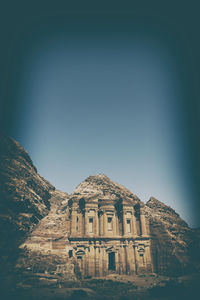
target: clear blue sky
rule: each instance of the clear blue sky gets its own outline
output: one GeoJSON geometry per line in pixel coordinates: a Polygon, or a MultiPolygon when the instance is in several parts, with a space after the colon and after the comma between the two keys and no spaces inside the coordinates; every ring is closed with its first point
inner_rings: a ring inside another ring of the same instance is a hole
{"type": "Polygon", "coordinates": [[[145,203],[152,195],[173,208],[191,225],[195,225],[192,212],[192,206],[189,202],[190,192],[186,182],[184,157],[181,124],[177,102],[182,97],[179,76],[179,71],[171,53],[163,42],[143,35],[135,36],[109,34],[105,36],[79,33],[56,36],[35,42],[34,47],[28,49],[25,55],[19,81],[18,97],[22,99],[23,103],[18,112],[18,119],[19,133],[16,137],[29,153],[40,174],[59,189],[71,193],[80,182],[90,175],[104,173],[113,180],[127,187],[145,203]]]}

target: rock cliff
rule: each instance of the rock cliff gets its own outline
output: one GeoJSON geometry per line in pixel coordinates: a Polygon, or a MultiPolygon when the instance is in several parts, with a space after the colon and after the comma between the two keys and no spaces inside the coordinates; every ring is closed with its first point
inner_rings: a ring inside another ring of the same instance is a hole
{"type": "Polygon", "coordinates": [[[176,276],[199,270],[199,263],[200,259],[199,252],[200,246],[199,241],[198,230],[191,229],[183,219],[170,207],[152,197],[151,197],[149,201],[146,203],[145,208],[146,215],[149,220],[150,230],[150,234],[152,238],[152,255],[154,263],[155,272],[165,275],[172,276],[176,276]]]}
{"type": "Polygon", "coordinates": [[[9,273],[18,256],[20,249],[24,249],[19,257],[16,267],[17,270],[23,270],[24,274],[30,273],[37,274],[39,280],[48,278],[50,284],[58,280],[76,280],[77,276],[75,262],[67,256],[68,244],[68,238],[66,214],[66,208],[69,198],[74,197],[94,198],[97,197],[114,200],[125,199],[135,204],[139,204],[144,206],[145,214],[149,224],[149,228],[152,239],[152,256],[154,264],[154,270],[156,273],[168,276],[176,276],[200,270],[199,265],[200,258],[199,253],[200,245],[199,230],[191,229],[180,217],[173,209],[154,198],[153,197],[145,204],[135,195],[126,188],[112,181],[106,176],[102,174],[90,176],[80,184],[77,187],[71,195],[62,192],[57,190],[48,182],[39,175],[28,154],[19,143],[10,138],[4,136],[0,136],[0,230],[1,233],[0,242],[1,272],[2,278],[5,274],[5,267],[9,273]]]}
{"type": "Polygon", "coordinates": [[[11,268],[19,252],[18,246],[25,240],[38,222],[48,213],[50,206],[49,200],[51,196],[50,192],[54,190],[55,188],[38,174],[28,154],[20,144],[13,139],[2,135],[0,135],[0,234],[0,252],[1,262],[0,273],[5,278],[5,272],[11,268]]]}
{"type": "Polygon", "coordinates": [[[76,188],[71,195],[57,191],[52,192],[51,205],[51,209],[48,215],[42,219],[37,227],[22,246],[27,248],[28,261],[26,258],[26,268],[32,268],[30,262],[34,263],[35,271],[39,273],[57,274],[58,270],[70,279],[74,279],[72,270],[75,266],[73,261],[68,259],[67,251],[68,249],[68,240],[67,225],[65,211],[68,199],[73,197],[95,198],[118,200],[119,199],[129,199],[134,205],[139,204],[144,206],[145,212],[149,225],[149,233],[152,237],[151,242],[151,252],[154,265],[154,271],[159,274],[169,276],[177,276],[189,273],[194,271],[198,271],[199,267],[199,242],[198,231],[190,228],[173,209],[152,197],[145,205],[139,198],[126,188],[119,184],[112,181],[106,176],[101,174],[90,176],[80,184],[76,188]],[[69,269],[66,269],[65,265],[68,265],[69,269]]]}
{"type": "Polygon", "coordinates": [[[107,201],[112,200],[126,199],[136,204],[139,202],[142,203],[139,199],[126,188],[112,181],[106,176],[102,174],[97,174],[99,175],[90,176],[80,184],[76,188],[71,195],[57,191],[51,192],[52,198],[50,199],[51,207],[49,214],[41,220],[35,229],[30,235],[28,239],[21,245],[21,249],[25,250],[18,261],[17,265],[21,271],[26,272],[30,270],[27,275],[35,274],[36,278],[43,279],[47,276],[55,275],[56,280],[61,280],[65,278],[68,280],[75,280],[80,276],[76,262],[73,258],[69,259],[68,252],[70,246],[68,240],[68,231],[66,209],[67,204],[69,199],[76,197],[87,199],[98,199],[98,197],[107,201]]]}
{"type": "Polygon", "coordinates": [[[72,280],[76,280],[76,277],[74,273],[74,264],[68,258],[68,238],[66,214],[66,206],[69,198],[68,194],[57,190],[52,192],[50,201],[51,207],[48,215],[43,218],[26,240],[20,247],[23,250],[19,258],[16,267],[20,270],[17,272],[26,274],[25,283],[28,278],[32,278],[32,275],[41,280],[49,276],[53,275],[57,276],[61,275],[61,279],[72,280]]]}
{"type": "Polygon", "coordinates": [[[93,176],[90,176],[80,184],[77,187],[74,191],[71,196],[76,195],[80,195],[84,197],[104,197],[107,199],[129,199],[135,204],[139,203],[142,206],[144,206],[145,212],[149,225],[149,233],[152,237],[151,244],[152,244],[151,251],[152,257],[154,264],[154,271],[159,274],[170,276],[176,276],[200,270],[200,258],[199,251],[200,247],[199,230],[191,229],[188,225],[172,208],[152,197],[150,199],[145,205],[139,198],[126,188],[119,184],[112,181],[106,176],[102,174],[93,176]]]}
{"type": "Polygon", "coordinates": [[[129,190],[123,186],[110,180],[106,175],[102,174],[98,174],[98,175],[89,176],[89,177],[85,179],[82,183],[79,184],[73,192],[71,196],[80,195],[86,198],[88,197],[89,198],[94,196],[104,198],[109,200],[109,198],[115,200],[122,199],[126,199],[131,201],[137,204],[138,202],[142,203],[136,195],[135,195],[129,190]]]}

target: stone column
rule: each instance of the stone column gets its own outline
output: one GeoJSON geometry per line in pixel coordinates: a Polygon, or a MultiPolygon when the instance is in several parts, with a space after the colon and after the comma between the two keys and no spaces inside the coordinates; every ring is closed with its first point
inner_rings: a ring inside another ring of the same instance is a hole
{"type": "Polygon", "coordinates": [[[104,265],[105,256],[104,258],[105,255],[104,254],[104,249],[105,249],[103,245],[101,248],[102,264],[101,262],[102,272],[102,276],[106,275],[105,274],[105,270],[104,267],[105,269],[104,265]]]}
{"type": "Polygon", "coordinates": [[[135,273],[138,274],[138,257],[136,252],[137,252],[136,246],[134,244],[133,246],[134,253],[135,263],[135,273]]]}
{"type": "Polygon", "coordinates": [[[95,219],[96,227],[95,225],[96,229],[95,234],[97,236],[99,236],[99,220],[98,213],[98,209],[96,209],[95,212],[95,219]]]}
{"type": "Polygon", "coordinates": [[[114,211],[113,220],[113,235],[116,236],[116,216],[114,211]]]}
{"type": "Polygon", "coordinates": [[[125,248],[124,246],[125,254],[125,273],[128,274],[129,274],[129,254],[128,250],[129,244],[128,246],[128,242],[126,239],[125,244],[125,248]]]}
{"type": "Polygon", "coordinates": [[[137,274],[140,274],[140,271],[143,266],[141,265],[140,258],[138,251],[138,246],[135,246],[135,254],[137,269],[137,274]]]}
{"type": "Polygon", "coordinates": [[[94,277],[95,275],[95,251],[94,244],[92,241],[90,248],[89,260],[90,262],[90,275],[94,277]]]}
{"type": "Polygon", "coordinates": [[[106,217],[106,213],[104,210],[103,215],[103,235],[104,237],[107,236],[107,222],[106,217]]]}
{"type": "Polygon", "coordinates": [[[106,246],[105,249],[105,273],[107,276],[108,272],[108,253],[106,251],[106,246]]]}
{"type": "Polygon", "coordinates": [[[103,236],[103,214],[104,213],[100,212],[99,217],[99,232],[100,236],[103,236]]]}
{"type": "Polygon", "coordinates": [[[127,233],[126,226],[126,220],[125,211],[123,208],[123,234],[125,237],[127,233]]]}
{"type": "Polygon", "coordinates": [[[69,220],[70,216],[69,212],[69,208],[67,208],[66,213],[66,220],[69,220]]]}
{"type": "Polygon", "coordinates": [[[150,249],[149,245],[147,245],[145,249],[146,266],[147,270],[145,271],[149,272],[153,272],[153,268],[151,256],[150,249]]]}
{"type": "Polygon", "coordinates": [[[132,215],[132,232],[133,236],[137,236],[138,235],[137,232],[136,218],[134,214],[135,212],[135,211],[133,208],[132,215]]]}
{"type": "Polygon", "coordinates": [[[120,276],[122,273],[122,262],[121,249],[121,243],[119,246],[119,250],[118,254],[119,258],[119,269],[118,269],[120,276]]]}
{"type": "Polygon", "coordinates": [[[84,220],[85,228],[84,233],[86,237],[88,234],[88,208],[85,208],[85,222],[84,220]]]}
{"type": "Polygon", "coordinates": [[[126,270],[125,267],[125,249],[123,243],[120,248],[121,263],[121,270],[122,274],[123,274],[127,273],[124,271],[126,270]]]}
{"type": "Polygon", "coordinates": [[[145,221],[146,225],[146,227],[147,235],[150,236],[150,226],[149,221],[146,217],[145,219],[146,223],[145,221]]]}
{"type": "Polygon", "coordinates": [[[99,277],[99,243],[100,242],[96,241],[95,252],[95,276],[98,277],[99,277]]]}
{"type": "Polygon", "coordinates": [[[100,249],[99,256],[99,276],[103,276],[103,250],[102,246],[99,246],[99,251],[100,249]]]}
{"type": "Polygon", "coordinates": [[[80,210],[78,216],[79,220],[78,233],[78,234],[82,236],[82,219],[83,217],[81,212],[80,210]]]}
{"type": "Polygon", "coordinates": [[[106,254],[107,256],[105,245],[103,245],[102,250],[102,254],[103,260],[102,258],[103,273],[102,271],[104,277],[107,273],[106,257],[106,254]]]}
{"type": "Polygon", "coordinates": [[[132,260],[130,248],[130,246],[127,242],[126,248],[127,258],[127,273],[128,275],[132,274],[132,260]]]}
{"type": "Polygon", "coordinates": [[[147,263],[151,263],[151,258],[149,245],[148,244],[145,248],[146,252],[145,250],[146,254],[146,259],[147,263]]]}
{"type": "Polygon", "coordinates": [[[116,273],[120,274],[119,273],[119,252],[118,250],[115,254],[115,261],[116,273]]]}
{"type": "Polygon", "coordinates": [[[140,208],[140,214],[141,228],[141,232],[142,236],[147,236],[146,223],[144,211],[144,208],[140,208]]]}
{"type": "Polygon", "coordinates": [[[128,251],[129,267],[129,273],[132,274],[130,275],[135,274],[135,257],[133,245],[133,244],[132,240],[129,245],[128,251]]]}
{"type": "Polygon", "coordinates": [[[71,233],[71,224],[70,217],[69,208],[67,208],[66,215],[66,228],[67,232],[71,233]]]}
{"type": "Polygon", "coordinates": [[[89,262],[88,255],[89,257],[88,253],[89,254],[88,252],[88,248],[86,248],[85,251],[85,273],[84,271],[85,276],[88,276],[89,274],[89,262]]]}
{"type": "Polygon", "coordinates": [[[115,216],[116,230],[116,235],[119,236],[120,235],[119,232],[119,222],[118,217],[116,212],[115,216]]]}
{"type": "Polygon", "coordinates": [[[72,207],[71,218],[71,235],[77,234],[76,233],[76,215],[77,217],[76,207],[72,207]]]}
{"type": "Polygon", "coordinates": [[[81,270],[82,274],[82,278],[86,277],[85,276],[86,266],[86,257],[85,253],[82,257],[82,272],[81,270]]]}

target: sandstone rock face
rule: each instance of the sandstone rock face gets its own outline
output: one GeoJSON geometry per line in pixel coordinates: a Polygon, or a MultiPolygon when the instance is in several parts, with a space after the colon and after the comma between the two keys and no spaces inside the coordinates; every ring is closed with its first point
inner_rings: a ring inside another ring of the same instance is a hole
{"type": "Polygon", "coordinates": [[[94,197],[92,196],[104,198],[112,200],[125,199],[132,201],[134,201],[136,205],[138,202],[142,203],[136,195],[135,195],[129,190],[123,186],[110,180],[106,175],[102,174],[98,174],[98,175],[89,176],[89,177],[85,179],[82,183],[79,184],[73,192],[71,196],[80,195],[87,198],[94,197]]]}
{"type": "Polygon", "coordinates": [[[18,247],[28,236],[38,222],[48,213],[50,206],[49,200],[51,196],[50,191],[54,190],[53,186],[39,175],[28,154],[20,144],[13,139],[0,135],[0,233],[1,231],[0,241],[1,268],[6,269],[15,257],[18,252],[18,247]]]}
{"type": "Polygon", "coordinates": [[[39,278],[43,278],[44,274],[55,275],[59,275],[61,274],[63,278],[67,278],[69,280],[76,280],[74,273],[74,265],[71,260],[68,259],[68,236],[66,214],[66,208],[69,198],[68,194],[57,190],[51,192],[51,197],[50,201],[51,207],[49,214],[42,219],[24,243],[19,247],[24,250],[18,260],[17,268],[18,266],[23,272],[29,270],[29,273],[37,275],[39,278]]]}
{"type": "Polygon", "coordinates": [[[199,270],[200,255],[199,254],[200,246],[199,231],[190,228],[185,221],[181,219],[179,215],[171,208],[163,203],[152,197],[145,205],[145,210],[146,216],[149,220],[150,229],[150,233],[152,240],[152,256],[154,263],[155,272],[165,275],[172,276],[181,275],[189,272],[193,272],[199,270]]]}
{"type": "Polygon", "coordinates": [[[149,228],[149,234],[151,238],[151,254],[154,267],[154,271],[161,275],[174,276],[182,275],[188,273],[198,271],[200,268],[200,250],[199,230],[191,229],[183,219],[170,207],[152,197],[151,197],[149,201],[145,204],[134,194],[124,187],[111,181],[109,178],[102,174],[94,176],[90,176],[77,187],[71,196],[79,195],[87,198],[94,197],[104,197],[107,199],[128,199],[133,201],[134,203],[144,207],[145,214],[149,228]]]}
{"type": "Polygon", "coordinates": [[[18,260],[17,269],[22,269],[33,274],[38,274],[39,279],[48,276],[59,276],[66,280],[75,280],[78,276],[78,267],[74,258],[70,258],[68,253],[70,249],[69,236],[69,229],[66,213],[69,199],[83,198],[93,202],[96,198],[112,202],[121,200],[143,208],[149,228],[147,234],[150,235],[151,243],[151,254],[154,268],[154,272],[169,276],[175,276],[199,270],[200,230],[191,229],[180,217],[174,210],[152,197],[145,205],[135,194],[119,184],[112,181],[106,176],[102,174],[90,176],[80,184],[77,187],[71,195],[58,191],[48,182],[39,175],[28,154],[19,143],[7,137],[0,136],[0,230],[1,234],[0,241],[1,271],[4,271],[8,264],[14,262],[19,250],[19,244],[23,252],[18,260]]]}
{"type": "Polygon", "coordinates": [[[109,275],[110,273],[131,275],[135,274],[152,273],[152,268],[150,250],[150,239],[148,233],[148,227],[144,216],[143,203],[125,187],[113,182],[104,175],[101,174],[89,177],[77,187],[70,197],[67,212],[69,228],[69,242],[73,249],[72,254],[79,264],[82,277],[100,277],[109,275]]]}
{"type": "Polygon", "coordinates": [[[126,199],[144,208],[147,222],[149,226],[148,234],[151,238],[151,254],[155,273],[170,276],[176,276],[195,271],[199,268],[199,241],[198,230],[194,230],[188,227],[188,226],[173,209],[152,197],[145,205],[138,197],[133,194],[126,188],[112,181],[106,175],[100,174],[98,175],[90,176],[78,186],[71,195],[57,191],[51,192],[52,197],[50,201],[51,205],[51,209],[48,215],[41,220],[37,227],[22,246],[27,248],[27,253],[28,257],[25,264],[27,268],[32,269],[34,264],[35,272],[39,272],[51,274],[55,274],[59,273],[66,278],[74,280],[73,272],[76,272],[76,263],[73,259],[69,259],[68,252],[71,249],[68,241],[69,231],[66,213],[68,203],[68,199],[81,198],[88,199],[94,201],[98,198],[113,201],[121,199],[126,199]],[[66,266],[70,267],[67,270],[66,266]]]}
{"type": "Polygon", "coordinates": [[[48,215],[43,218],[36,227],[26,240],[25,243],[27,247],[33,251],[38,251],[42,254],[51,252],[53,254],[59,253],[63,251],[63,246],[65,246],[67,238],[67,231],[66,222],[65,207],[67,203],[68,194],[56,190],[51,193],[51,198],[50,200],[51,208],[48,215]]]}
{"type": "MultiPolygon", "coordinates": [[[[110,210],[110,206],[121,201],[127,205],[131,204],[131,206],[136,205],[140,203],[143,207],[143,203],[137,197],[124,187],[112,181],[106,176],[102,174],[99,174],[94,176],[90,176],[79,185],[78,186],[71,195],[57,191],[52,192],[52,198],[50,199],[51,207],[49,214],[43,218],[29,237],[21,247],[25,251],[18,261],[18,266],[22,271],[30,270],[30,274],[34,275],[42,279],[44,275],[42,274],[54,275],[56,280],[58,280],[57,275],[60,275],[68,280],[73,280],[90,274],[80,267],[80,261],[76,259],[74,245],[70,241],[71,237],[72,239],[68,212],[70,207],[72,199],[84,199],[90,207],[91,203],[98,205],[96,201],[100,200],[103,206],[108,205],[110,210]],[[69,250],[73,251],[74,255],[69,258],[69,250]]],[[[107,273],[107,262],[105,259],[105,270],[99,270],[98,273],[94,264],[95,258],[91,257],[92,262],[90,268],[94,276],[101,273],[107,273]],[[93,267],[97,272],[93,272],[93,267]]],[[[105,244],[103,248],[98,248],[99,253],[107,257],[106,248],[113,246],[113,242],[109,245],[105,244]],[[104,249],[105,254],[102,253],[104,249]]],[[[89,256],[89,252],[93,253],[96,249],[97,245],[90,246],[88,241],[87,250],[89,251],[87,255],[89,256]]],[[[120,251],[125,250],[127,246],[122,236],[120,242],[123,246],[120,251]]],[[[122,267],[120,264],[120,268],[126,269],[126,265],[124,261],[122,267]]],[[[131,270],[135,268],[135,265],[131,265],[129,269],[131,270]]],[[[105,243],[104,239],[101,235],[101,243],[105,243]]],[[[81,244],[83,248],[83,241],[80,240],[79,251],[81,244]]],[[[99,246],[98,235],[95,240],[99,246]]],[[[77,225],[73,224],[73,231],[77,225]]],[[[120,253],[122,256],[127,254],[120,253]]],[[[117,241],[114,242],[116,245],[117,241]]]]}

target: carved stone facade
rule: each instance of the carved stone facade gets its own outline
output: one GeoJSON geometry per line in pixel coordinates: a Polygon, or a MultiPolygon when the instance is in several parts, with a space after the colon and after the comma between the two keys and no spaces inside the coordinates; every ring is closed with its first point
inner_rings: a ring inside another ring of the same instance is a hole
{"type": "Polygon", "coordinates": [[[152,272],[152,263],[150,249],[150,239],[148,226],[143,209],[139,204],[134,205],[133,201],[125,200],[97,199],[93,197],[85,199],[78,196],[74,196],[68,201],[67,216],[67,223],[69,235],[69,246],[68,250],[69,258],[76,261],[80,273],[82,277],[97,277],[104,276],[111,273],[124,274],[138,274],[152,272]]]}

